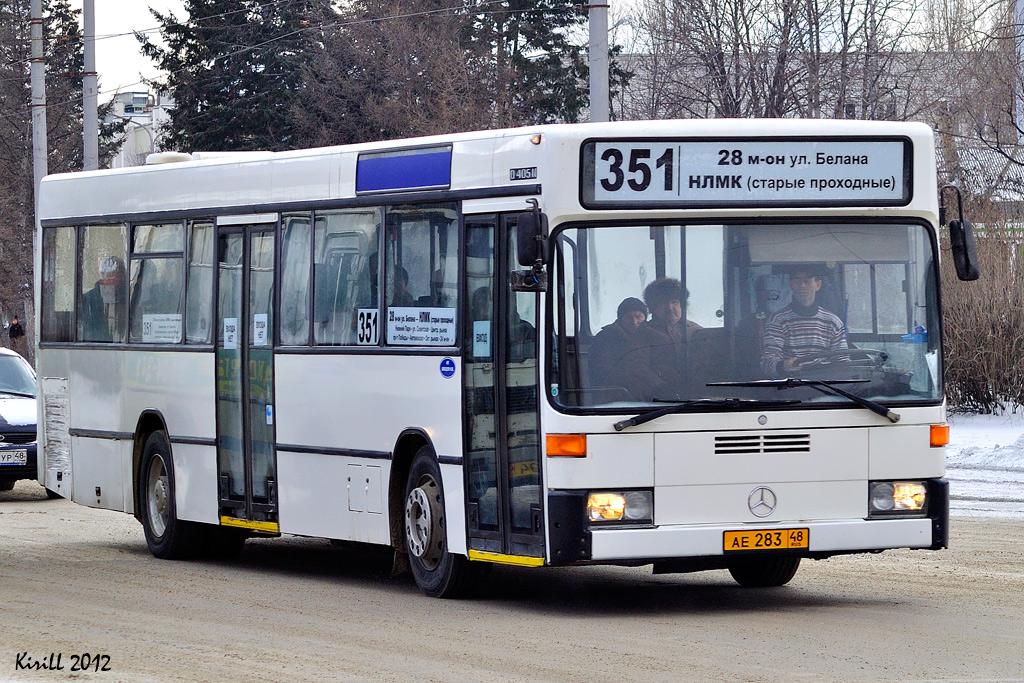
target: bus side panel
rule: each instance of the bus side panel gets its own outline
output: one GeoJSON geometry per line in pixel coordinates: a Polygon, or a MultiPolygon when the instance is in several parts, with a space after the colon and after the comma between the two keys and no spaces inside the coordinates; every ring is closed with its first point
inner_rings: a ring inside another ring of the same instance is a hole
{"type": "Polygon", "coordinates": [[[38,394],[42,400],[37,401],[37,440],[38,444],[37,469],[39,483],[66,498],[72,498],[71,465],[71,445],[69,433],[69,397],[70,353],[69,349],[44,349],[37,351],[38,394]]]}
{"type": "MultiPolygon", "coordinates": [[[[402,433],[412,430],[426,435],[440,457],[462,457],[461,396],[461,359],[455,358],[456,373],[447,379],[441,371],[443,356],[432,355],[276,354],[275,359],[276,416],[281,532],[389,544],[388,496],[393,451],[402,433]],[[373,511],[379,490],[380,512],[373,511]]],[[[448,514],[465,504],[461,477],[442,476],[448,514]]],[[[464,525],[448,525],[460,538],[450,540],[452,549],[465,546],[464,525]]]]}
{"type": "Polygon", "coordinates": [[[82,349],[69,352],[72,369],[69,383],[70,395],[68,420],[70,430],[84,430],[90,434],[71,437],[71,463],[74,501],[87,506],[124,511],[132,511],[131,495],[125,495],[126,482],[130,482],[132,442],[124,436],[132,431],[124,425],[122,417],[122,353],[109,350],[82,349]]]}
{"type": "MultiPolygon", "coordinates": [[[[217,523],[217,484],[216,449],[212,447],[197,447],[174,442],[180,438],[208,438],[212,444],[216,438],[216,423],[214,355],[210,352],[150,351],[132,349],[116,355],[123,356],[123,394],[124,402],[120,430],[134,435],[142,413],[149,411],[158,414],[163,421],[170,439],[175,473],[175,491],[176,513],[180,519],[217,523]]],[[[126,482],[128,492],[134,488],[131,452],[127,456],[126,482]]],[[[130,494],[126,496],[127,511],[134,511],[135,497],[130,494]]]]}
{"type": "Polygon", "coordinates": [[[466,527],[465,500],[461,493],[464,486],[464,471],[462,465],[441,465],[442,485],[446,493],[445,504],[447,532],[447,548],[450,553],[464,555],[468,553],[468,544],[465,531],[466,527]]]}
{"type": "MultiPolygon", "coordinates": [[[[207,352],[179,352],[137,351],[133,350],[124,352],[124,404],[123,431],[134,432],[143,411],[155,411],[164,419],[170,440],[182,437],[216,440],[215,367],[214,354],[207,352]]],[[[172,447],[175,454],[179,449],[172,447]]]]}
{"type": "Polygon", "coordinates": [[[216,524],[219,524],[217,478],[217,453],[215,447],[176,443],[172,447],[174,465],[176,514],[179,519],[216,524]]]}
{"type": "Polygon", "coordinates": [[[127,458],[130,470],[131,442],[122,440],[71,437],[72,450],[75,455],[72,461],[73,501],[88,506],[120,511],[130,511],[125,505],[126,498],[131,500],[130,487],[127,496],[125,490],[124,464],[127,458]]]}
{"type": "Polygon", "coordinates": [[[282,532],[379,544],[390,544],[390,533],[386,511],[386,490],[383,485],[391,465],[386,461],[362,462],[339,456],[290,452],[278,450],[278,475],[282,485],[280,491],[280,528],[282,532]]]}

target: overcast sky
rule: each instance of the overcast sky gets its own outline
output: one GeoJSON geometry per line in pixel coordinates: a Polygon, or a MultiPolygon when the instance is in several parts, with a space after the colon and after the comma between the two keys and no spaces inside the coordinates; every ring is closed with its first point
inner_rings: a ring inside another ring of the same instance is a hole
{"type": "MultiPolygon", "coordinates": [[[[141,54],[138,43],[131,31],[148,31],[155,36],[157,23],[148,11],[149,6],[163,13],[171,9],[179,18],[185,17],[181,0],[94,0],[96,35],[96,58],[100,92],[100,102],[108,101],[116,91],[146,90],[139,76],[153,77],[159,74],[152,61],[141,54]]],[[[71,0],[72,7],[81,10],[82,0],[71,0]]]]}

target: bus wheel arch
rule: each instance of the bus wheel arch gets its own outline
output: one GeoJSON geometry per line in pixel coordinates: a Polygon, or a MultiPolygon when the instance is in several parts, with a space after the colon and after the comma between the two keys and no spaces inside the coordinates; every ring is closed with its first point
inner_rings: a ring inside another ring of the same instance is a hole
{"type": "Polygon", "coordinates": [[[147,441],[152,433],[159,431],[166,435],[168,431],[163,416],[159,411],[150,409],[143,411],[138,420],[133,439],[132,489],[134,505],[134,515],[141,523],[142,519],[142,512],[139,505],[140,497],[140,471],[143,454],[147,441]]]}
{"type": "Polygon", "coordinates": [[[404,557],[406,553],[404,522],[404,511],[407,479],[414,459],[422,447],[432,445],[426,433],[418,429],[408,429],[399,436],[392,454],[388,491],[388,506],[391,543],[396,553],[395,574],[407,573],[408,567],[404,557]]]}

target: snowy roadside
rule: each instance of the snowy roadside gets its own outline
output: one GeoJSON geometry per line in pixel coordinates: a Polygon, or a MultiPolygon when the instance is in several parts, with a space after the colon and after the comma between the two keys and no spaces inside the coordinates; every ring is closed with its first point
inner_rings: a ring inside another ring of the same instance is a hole
{"type": "Polygon", "coordinates": [[[949,419],[951,426],[950,444],[947,448],[947,478],[950,482],[951,494],[951,513],[955,515],[981,517],[1001,517],[1024,519],[1024,413],[1004,415],[951,415],[949,419]]]}

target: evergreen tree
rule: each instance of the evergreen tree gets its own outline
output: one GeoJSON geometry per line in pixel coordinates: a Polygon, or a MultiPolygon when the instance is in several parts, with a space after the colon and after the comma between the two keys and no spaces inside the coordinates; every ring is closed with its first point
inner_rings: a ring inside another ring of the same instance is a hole
{"type": "Polygon", "coordinates": [[[499,3],[475,0],[472,5],[474,17],[466,39],[470,50],[490,56],[489,63],[482,65],[481,84],[492,94],[492,117],[494,127],[538,123],[578,121],[589,100],[584,47],[570,38],[586,29],[587,15],[583,6],[564,0],[504,0],[499,3]]]}
{"type": "Polygon", "coordinates": [[[172,13],[162,14],[152,9],[166,48],[137,33],[145,55],[154,60],[166,76],[149,84],[172,95],[176,102],[162,146],[183,151],[200,150],[279,150],[294,147],[292,108],[301,94],[301,66],[311,57],[310,43],[314,35],[310,30],[307,20],[312,10],[330,6],[329,0],[184,0],[188,20],[180,20],[172,13]]]}

